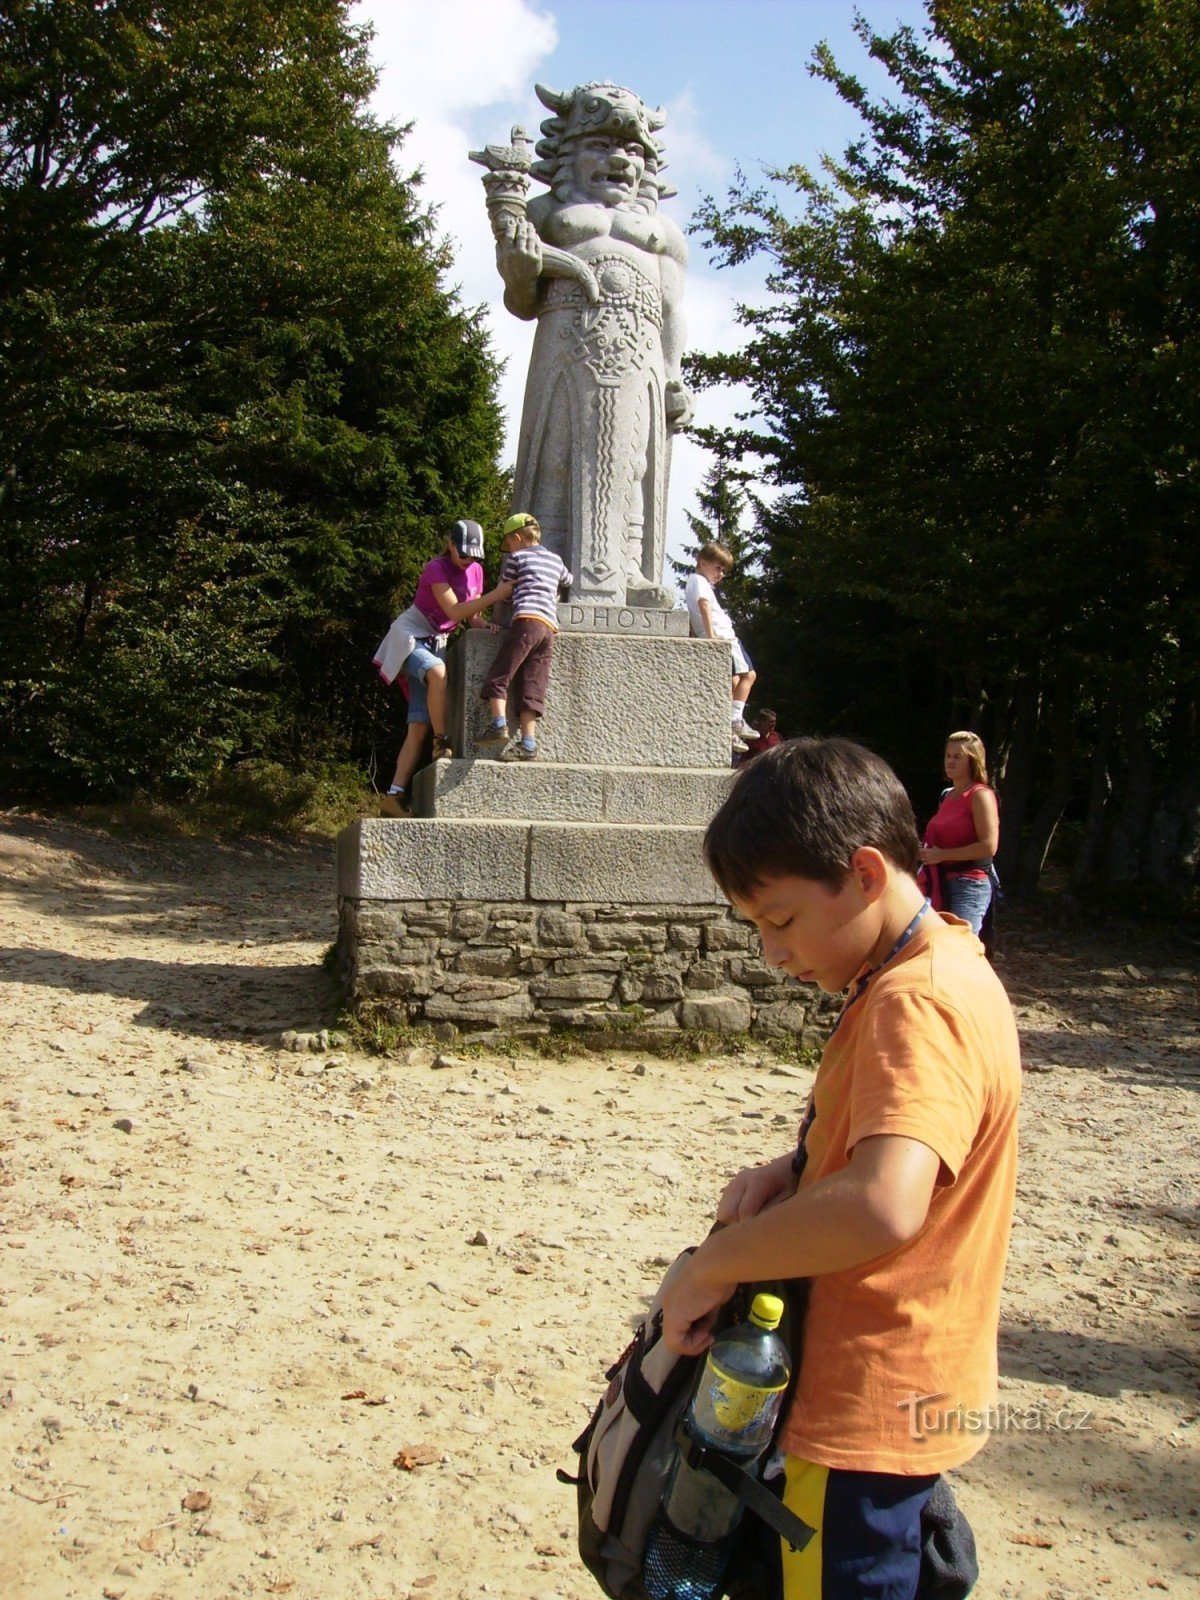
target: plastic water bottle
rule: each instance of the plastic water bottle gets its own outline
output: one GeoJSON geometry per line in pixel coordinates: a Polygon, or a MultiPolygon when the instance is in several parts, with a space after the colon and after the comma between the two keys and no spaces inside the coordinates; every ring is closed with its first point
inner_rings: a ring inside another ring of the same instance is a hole
{"type": "MultiPolygon", "coordinates": [[[[749,1320],[725,1332],[712,1345],[683,1425],[700,1444],[716,1450],[748,1469],[770,1444],[790,1374],[790,1357],[776,1331],[783,1313],[783,1302],[774,1295],[758,1294],[753,1302],[749,1320]]],[[[743,1507],[739,1499],[703,1468],[691,1468],[681,1455],[676,1458],[662,1504],[648,1535],[643,1564],[643,1583],[652,1600],[709,1600],[719,1592],[730,1560],[743,1507]]]]}

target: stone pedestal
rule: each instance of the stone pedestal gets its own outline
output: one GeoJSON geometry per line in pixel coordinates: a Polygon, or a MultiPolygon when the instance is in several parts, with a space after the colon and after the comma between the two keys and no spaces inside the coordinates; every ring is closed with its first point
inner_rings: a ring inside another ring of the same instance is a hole
{"type": "Polygon", "coordinates": [[[761,964],[755,932],[735,918],[702,861],[703,831],[729,789],[729,644],[688,638],[683,613],[564,605],[536,762],[511,764],[475,755],[474,741],[488,724],[479,691],[500,641],[490,630],[469,630],[452,646],[448,656],[448,730],[456,756],[427,767],[415,780],[413,819],[364,819],[338,836],[341,961],[354,1003],[411,1023],[447,1023],[470,1030],[570,1028],[629,1042],[682,1029],[777,1036],[803,1028],[807,1004],[793,985],[761,964]]]}

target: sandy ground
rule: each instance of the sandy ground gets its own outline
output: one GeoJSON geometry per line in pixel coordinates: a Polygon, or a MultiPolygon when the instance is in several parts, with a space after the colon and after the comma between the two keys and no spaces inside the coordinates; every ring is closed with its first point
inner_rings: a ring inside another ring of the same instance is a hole
{"type": "MultiPolygon", "coordinates": [[[[298,1599],[598,1596],[575,1554],[572,1493],[555,1481],[637,1307],[677,1249],[699,1237],[726,1174],[789,1145],[809,1074],[752,1058],[675,1062],[601,1055],[564,1064],[486,1057],[435,1068],[431,1049],[392,1059],[280,1049],[280,1031],[327,1024],[332,1000],[319,962],[335,927],[330,850],[304,846],[129,843],[56,821],[11,815],[0,824],[0,1015],[4,1030],[0,1140],[0,1594],[8,1600],[170,1600],[289,1594],[298,1599]]],[[[1197,1450],[1197,945],[1187,940],[1009,931],[999,964],[1019,1010],[1027,1064],[1023,1175],[1001,1341],[1005,1424],[956,1482],[980,1541],[983,1597],[1200,1596],[1200,1454],[1197,1450]]]]}

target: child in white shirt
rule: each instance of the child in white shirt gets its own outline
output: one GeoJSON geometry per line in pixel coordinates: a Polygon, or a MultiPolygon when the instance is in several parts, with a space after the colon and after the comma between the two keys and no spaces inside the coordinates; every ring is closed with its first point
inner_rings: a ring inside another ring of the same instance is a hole
{"type": "Polygon", "coordinates": [[[746,652],[737,637],[732,621],[717,599],[715,589],[732,568],[734,560],[732,552],[720,543],[710,542],[703,545],[698,552],[696,569],[688,578],[685,590],[685,599],[690,619],[692,636],[730,641],[732,649],[731,739],[734,752],[745,752],[759,734],[745,722],[746,701],[756,678],[756,673],[746,652]]]}

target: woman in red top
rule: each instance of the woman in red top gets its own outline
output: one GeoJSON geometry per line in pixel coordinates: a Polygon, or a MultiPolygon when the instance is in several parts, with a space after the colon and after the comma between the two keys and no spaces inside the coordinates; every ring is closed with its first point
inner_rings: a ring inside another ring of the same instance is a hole
{"type": "Polygon", "coordinates": [[[920,860],[928,867],[933,906],[966,920],[977,935],[993,895],[992,862],[999,844],[998,798],[987,783],[986,754],[982,741],[973,732],[961,731],[948,736],[944,756],[945,772],[952,786],[944,792],[939,809],[926,828],[920,860]]]}

